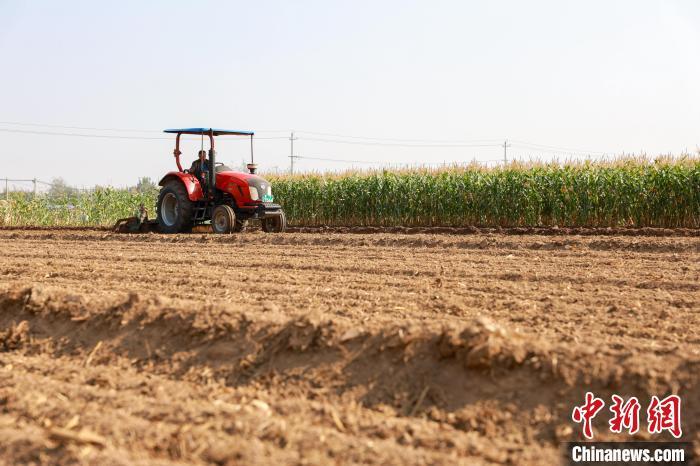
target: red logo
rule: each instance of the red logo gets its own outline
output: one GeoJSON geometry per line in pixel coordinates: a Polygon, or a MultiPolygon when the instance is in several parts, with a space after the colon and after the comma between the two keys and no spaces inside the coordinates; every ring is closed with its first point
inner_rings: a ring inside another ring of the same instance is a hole
{"type": "Polygon", "coordinates": [[[579,423],[583,422],[583,433],[586,438],[591,439],[593,438],[592,424],[592,420],[596,415],[604,406],[605,404],[603,400],[594,396],[592,392],[587,392],[585,398],[585,403],[581,406],[576,406],[572,413],[572,418],[574,422],[579,423]]]}
{"type": "Polygon", "coordinates": [[[681,401],[680,397],[676,395],[670,395],[660,401],[657,396],[652,396],[650,404],[647,410],[648,428],[648,433],[660,433],[665,430],[669,431],[675,438],[680,438],[682,434],[681,424],[680,419],[681,401]]]}
{"type": "MultiPolygon", "coordinates": [[[[667,431],[677,438],[682,437],[681,418],[681,398],[677,395],[670,395],[661,400],[656,396],[652,396],[647,409],[647,429],[650,434],[657,434],[667,431]]],[[[608,420],[609,430],[613,433],[622,433],[626,431],[631,435],[637,433],[641,427],[639,419],[641,407],[639,400],[635,397],[631,397],[626,401],[620,396],[612,394],[612,403],[609,409],[612,413],[612,417],[608,420]]],[[[582,433],[588,439],[593,439],[592,419],[606,406],[604,401],[596,396],[591,392],[586,392],[584,404],[574,407],[572,414],[572,420],[577,423],[582,424],[582,433]]]]}
{"type": "Polygon", "coordinates": [[[638,399],[635,397],[631,397],[627,402],[623,404],[623,399],[617,395],[612,395],[613,404],[610,408],[613,414],[613,418],[609,420],[610,431],[614,433],[621,433],[623,428],[628,430],[629,434],[634,434],[638,432],[639,428],[639,417],[640,405],[638,399]]]}

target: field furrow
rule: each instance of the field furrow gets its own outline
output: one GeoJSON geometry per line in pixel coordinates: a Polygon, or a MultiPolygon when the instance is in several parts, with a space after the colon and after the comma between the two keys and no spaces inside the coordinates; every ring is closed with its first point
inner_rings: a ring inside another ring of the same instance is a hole
{"type": "MultiPolygon", "coordinates": [[[[117,235],[102,231],[1,230],[0,235],[0,437],[0,460],[10,463],[176,464],[209,463],[539,464],[559,461],[561,441],[580,437],[580,428],[570,422],[571,410],[588,389],[608,399],[613,392],[642,399],[673,392],[684,397],[683,426],[689,440],[699,446],[700,387],[700,236],[471,235],[310,233],[275,235],[253,232],[237,235],[117,235]]],[[[601,420],[595,424],[601,439],[615,439],[601,420]]]]}

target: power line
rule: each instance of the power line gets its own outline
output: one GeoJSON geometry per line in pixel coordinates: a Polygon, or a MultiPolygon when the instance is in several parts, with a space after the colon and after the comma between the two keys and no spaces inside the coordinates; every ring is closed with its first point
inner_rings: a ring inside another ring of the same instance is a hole
{"type": "MultiPolygon", "coordinates": [[[[135,136],[106,135],[77,133],[55,132],[28,130],[24,130],[0,128],[0,132],[43,135],[80,137],[92,138],[111,139],[144,140],[172,140],[172,137],[157,137],[135,136]]],[[[249,141],[249,138],[230,138],[228,139],[219,139],[225,141],[249,141]]],[[[264,140],[275,139],[288,139],[285,137],[258,137],[254,140],[266,139],[264,140]]],[[[186,140],[200,140],[197,138],[186,138],[186,140]]]]}
{"type": "Polygon", "coordinates": [[[0,128],[0,132],[43,135],[66,136],[81,137],[115,139],[128,139],[151,140],[158,140],[169,139],[171,138],[159,137],[151,137],[129,136],[107,135],[72,133],[50,132],[44,131],[24,130],[20,130],[0,128]]]}
{"type": "Polygon", "coordinates": [[[537,153],[544,153],[565,155],[574,156],[583,156],[604,157],[608,153],[592,153],[581,151],[582,152],[573,151],[561,150],[538,148],[525,146],[517,144],[514,144],[513,147],[537,153]]]}
{"type": "Polygon", "coordinates": [[[547,149],[551,149],[563,152],[579,153],[586,154],[605,154],[605,152],[597,151],[592,151],[577,149],[573,149],[555,146],[553,146],[527,142],[518,140],[510,140],[518,146],[522,147],[526,146],[530,146],[534,149],[540,149],[542,148],[547,149]]]}
{"type": "MultiPolygon", "coordinates": [[[[356,140],[359,141],[340,141],[335,139],[319,138],[303,138],[313,141],[348,144],[401,146],[410,147],[491,147],[500,144],[500,139],[449,140],[415,139],[382,138],[310,131],[297,131],[296,134],[306,134],[356,140]],[[383,141],[392,142],[396,144],[387,143],[379,144],[383,141]],[[372,143],[366,141],[378,141],[372,143]]],[[[160,133],[160,130],[150,130],[126,128],[91,127],[68,125],[61,125],[8,121],[0,121],[0,124],[7,125],[65,129],[96,131],[150,133],[160,133]]],[[[14,129],[0,129],[0,131],[33,134],[101,138],[132,139],[151,140],[170,139],[166,137],[115,136],[58,132],[21,130],[14,129]]],[[[535,143],[519,140],[510,140],[520,147],[543,150],[550,149],[554,151],[587,154],[606,154],[607,152],[583,150],[535,143]]],[[[287,130],[260,130],[256,133],[283,133],[287,130]]],[[[276,137],[259,137],[255,139],[288,139],[284,136],[276,137]]]]}
{"type": "Polygon", "coordinates": [[[303,156],[296,155],[295,158],[300,159],[336,162],[354,163],[375,164],[385,164],[389,162],[373,161],[357,160],[339,159],[319,157],[303,156]]]}
{"type": "MultiPolygon", "coordinates": [[[[172,138],[167,137],[127,136],[77,133],[55,132],[31,130],[24,130],[0,128],[0,132],[43,135],[95,138],[110,139],[152,140],[171,140],[172,138]]],[[[408,147],[494,147],[499,145],[497,144],[415,144],[385,143],[373,142],[349,141],[344,141],[328,139],[312,138],[302,138],[305,140],[323,142],[359,145],[374,145],[385,146],[408,147]]],[[[285,136],[277,137],[261,137],[255,138],[256,140],[263,139],[267,140],[276,139],[290,139],[285,136]]],[[[246,139],[223,139],[226,140],[248,140],[246,139]]]]}
{"type": "MultiPolygon", "coordinates": [[[[402,166],[411,166],[415,163],[378,161],[358,160],[342,159],[308,156],[302,156],[296,155],[294,158],[311,160],[337,162],[352,163],[375,164],[395,165],[402,166]]],[[[474,163],[502,162],[502,159],[488,159],[486,160],[474,160],[467,162],[463,161],[445,162],[426,162],[420,163],[420,165],[441,165],[445,166],[450,165],[459,165],[463,164],[466,165],[474,163]]]]}
{"type": "MultiPolygon", "coordinates": [[[[14,129],[0,128],[0,131],[7,133],[34,134],[48,136],[65,136],[106,139],[123,139],[146,140],[170,140],[173,138],[150,136],[124,136],[100,134],[72,133],[49,131],[45,131],[14,129]]],[[[352,141],[342,141],[330,139],[310,138],[300,138],[296,137],[295,140],[302,139],[309,141],[326,142],[338,144],[350,144],[376,146],[415,147],[494,147],[499,144],[413,144],[391,143],[352,141]]],[[[285,136],[269,136],[267,137],[259,137],[254,139],[290,139],[285,136]]],[[[229,139],[232,140],[244,140],[242,139],[229,139]]],[[[121,131],[115,129],[112,131],[121,131]]],[[[92,129],[90,128],[81,128],[84,129],[92,129]]]]}
{"type": "Polygon", "coordinates": [[[497,147],[501,145],[494,143],[492,144],[415,144],[393,143],[370,142],[356,141],[345,141],[329,139],[315,138],[303,138],[303,140],[309,141],[324,142],[340,144],[362,145],[377,146],[411,147],[418,147],[416,148],[425,147],[497,147]]]}
{"type": "Polygon", "coordinates": [[[101,128],[93,127],[71,126],[61,125],[41,124],[35,123],[13,122],[0,121],[0,124],[8,125],[38,127],[68,129],[88,130],[101,131],[129,132],[138,132],[151,133],[160,132],[157,130],[130,129],[116,128],[101,128]]]}
{"type": "MultiPolygon", "coordinates": [[[[325,136],[332,138],[354,139],[352,141],[324,138],[307,137],[294,139],[304,139],[309,141],[340,144],[375,146],[448,148],[467,147],[503,147],[503,143],[497,143],[497,139],[461,140],[402,139],[392,138],[380,138],[308,131],[301,131],[296,134],[305,134],[325,136]]],[[[93,138],[104,139],[143,140],[171,140],[169,137],[121,135],[109,135],[51,131],[0,128],[0,132],[11,133],[93,138]]],[[[538,152],[595,155],[607,155],[607,152],[583,150],[535,143],[519,140],[510,140],[516,147],[538,151],[538,152]]],[[[160,130],[152,130],[117,128],[106,128],[47,124],[5,121],[0,124],[45,128],[73,129],[80,130],[117,132],[160,133],[160,130]]],[[[260,140],[289,139],[285,136],[256,137],[255,139],[260,140]]],[[[276,133],[285,132],[282,130],[270,130],[266,131],[258,131],[258,133],[276,133]]],[[[222,141],[242,141],[245,139],[231,138],[222,141]]],[[[195,140],[185,136],[184,140],[195,140]]],[[[294,157],[292,152],[292,163],[294,157]]]]}
{"type": "Polygon", "coordinates": [[[451,144],[469,144],[473,143],[496,142],[500,141],[502,139],[489,139],[467,140],[442,140],[420,139],[409,139],[387,138],[382,138],[359,136],[343,135],[331,133],[326,133],[306,131],[296,131],[300,134],[308,134],[312,135],[333,137],[349,139],[356,139],[374,141],[386,141],[410,143],[412,142],[417,143],[451,144]]]}
{"type": "MultiPolygon", "coordinates": [[[[0,121],[0,124],[5,125],[40,127],[48,128],[69,129],[87,130],[96,131],[130,132],[155,133],[161,133],[161,130],[150,130],[138,129],[116,128],[94,127],[73,126],[31,123],[22,122],[0,121]]],[[[286,133],[288,130],[259,130],[255,133],[286,133]]]]}
{"type": "MultiPolygon", "coordinates": [[[[360,139],[375,141],[380,141],[427,142],[428,144],[381,143],[377,142],[355,141],[345,141],[322,138],[304,138],[302,139],[313,141],[344,144],[375,145],[406,147],[504,147],[504,154],[506,149],[512,146],[511,142],[515,143],[516,147],[536,149],[545,152],[561,152],[585,154],[598,154],[602,155],[606,154],[605,152],[566,148],[554,146],[532,143],[516,140],[510,140],[504,143],[496,143],[496,139],[487,139],[466,141],[448,140],[420,140],[402,139],[376,138],[353,136],[345,136],[336,134],[301,131],[300,134],[313,134],[345,138],[360,139]],[[476,144],[480,142],[494,142],[489,144],[476,144]]],[[[508,156],[504,155],[504,159],[508,156]]]]}

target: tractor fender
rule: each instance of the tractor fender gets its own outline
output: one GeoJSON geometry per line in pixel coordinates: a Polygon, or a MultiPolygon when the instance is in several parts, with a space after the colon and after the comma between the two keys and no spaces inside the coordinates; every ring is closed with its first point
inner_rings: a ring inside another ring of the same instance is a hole
{"type": "Polygon", "coordinates": [[[191,201],[198,201],[204,198],[201,186],[198,180],[194,175],[182,172],[173,171],[168,173],[157,183],[161,186],[163,186],[171,180],[180,180],[187,190],[188,196],[191,201]]]}

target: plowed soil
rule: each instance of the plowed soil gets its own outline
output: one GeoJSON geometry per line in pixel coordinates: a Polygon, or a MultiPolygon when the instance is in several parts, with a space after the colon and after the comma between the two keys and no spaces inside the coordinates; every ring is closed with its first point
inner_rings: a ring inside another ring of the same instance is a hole
{"type": "MultiPolygon", "coordinates": [[[[683,398],[683,439],[700,448],[700,238],[692,232],[676,236],[500,233],[447,234],[249,233],[234,235],[121,235],[100,231],[2,230],[0,238],[0,463],[73,464],[560,464],[564,441],[582,439],[580,426],[571,422],[571,412],[589,390],[607,401],[613,393],[638,396],[644,409],[650,396],[677,393],[683,398]]],[[[625,440],[626,436],[609,432],[604,414],[594,422],[597,440],[625,440]]],[[[635,439],[670,439],[642,430],[635,439]]]]}

